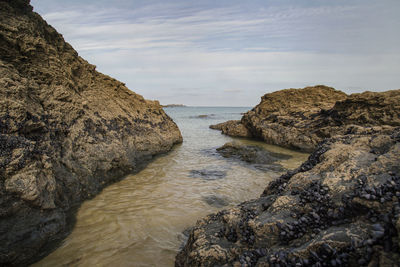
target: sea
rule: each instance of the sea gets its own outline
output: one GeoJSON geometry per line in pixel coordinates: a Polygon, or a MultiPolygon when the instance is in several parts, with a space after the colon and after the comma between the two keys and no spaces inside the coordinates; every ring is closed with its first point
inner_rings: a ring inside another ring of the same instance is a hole
{"type": "Polygon", "coordinates": [[[307,154],[271,145],[258,141],[241,138],[234,138],[224,135],[219,131],[210,129],[209,125],[240,118],[251,107],[171,107],[163,109],[176,122],[183,136],[183,143],[175,146],[171,152],[154,158],[143,170],[135,174],[127,175],[124,179],[109,186],[94,198],[83,203],[77,212],[76,223],[71,233],[52,253],[32,266],[174,266],[175,257],[186,238],[183,232],[206,215],[230,208],[242,202],[258,197],[269,182],[277,178],[286,170],[295,168],[308,158],[307,154]],[[247,145],[257,146],[270,151],[290,156],[278,161],[283,169],[261,169],[236,159],[227,159],[218,154],[216,149],[228,142],[236,142],[247,145]]]}

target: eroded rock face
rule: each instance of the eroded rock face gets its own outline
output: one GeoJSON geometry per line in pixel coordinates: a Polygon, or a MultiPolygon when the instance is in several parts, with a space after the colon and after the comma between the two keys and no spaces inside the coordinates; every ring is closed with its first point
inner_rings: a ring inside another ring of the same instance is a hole
{"type": "Polygon", "coordinates": [[[371,126],[389,125],[392,126],[400,126],[400,90],[390,90],[392,91],[380,92],[366,92],[357,94],[353,94],[344,100],[336,102],[332,109],[321,112],[321,117],[325,123],[324,125],[337,126],[348,125],[371,126]]]}
{"type": "Polygon", "coordinates": [[[260,103],[250,111],[244,114],[241,121],[230,121],[210,127],[221,130],[224,134],[235,136],[257,137],[268,143],[312,153],[315,150],[319,142],[339,134],[345,134],[351,125],[360,126],[378,126],[385,125],[400,126],[400,90],[394,90],[381,93],[369,92],[358,94],[347,95],[330,87],[320,85],[301,89],[287,89],[267,94],[263,96],[260,103]],[[240,132],[249,132],[249,134],[240,134],[237,129],[241,129],[240,132]]]}
{"type": "Polygon", "coordinates": [[[377,93],[368,92],[347,96],[330,88],[323,87],[298,90],[286,90],[264,96],[261,104],[243,116],[242,121],[254,136],[262,137],[265,141],[280,145],[308,150],[315,148],[307,161],[295,171],[290,171],[269,184],[260,198],[241,204],[234,208],[210,215],[200,221],[191,230],[187,243],[176,258],[176,266],[382,266],[397,266],[400,261],[399,225],[400,211],[400,90],[377,93]],[[313,100],[314,105],[307,103],[303,109],[300,102],[306,100],[297,93],[313,94],[316,90],[320,96],[313,100]],[[323,93],[336,96],[323,105],[323,93]],[[334,103],[336,97],[340,99],[334,103]]]}
{"type": "Polygon", "coordinates": [[[307,87],[303,89],[287,89],[264,95],[261,99],[260,104],[245,114],[242,118],[241,122],[254,136],[262,139],[268,143],[301,150],[303,151],[310,152],[314,150],[319,142],[325,138],[330,137],[324,132],[320,132],[319,127],[315,125],[319,119],[318,117],[322,111],[331,109],[337,101],[346,99],[346,94],[330,87],[322,86],[316,86],[314,87],[307,87]]]}
{"type": "Polygon", "coordinates": [[[164,112],[157,101],[149,101],[127,89],[123,83],[97,72],[94,66],[89,64],[50,26],[37,14],[33,12],[28,0],[0,0],[0,265],[19,265],[28,263],[45,251],[46,245],[64,235],[67,227],[67,213],[71,207],[96,194],[105,186],[129,172],[139,170],[142,164],[154,155],[170,150],[173,145],[183,140],[177,126],[164,112]]]}
{"type": "Polygon", "coordinates": [[[400,127],[354,127],[351,133],[326,139],[300,168],[282,176],[269,184],[260,198],[240,204],[239,206],[210,215],[200,221],[192,228],[186,245],[176,257],[176,266],[266,266],[324,266],[396,266],[400,260],[399,239],[400,197],[400,127]]]}
{"type": "Polygon", "coordinates": [[[250,131],[242,124],[240,120],[232,120],[214,125],[212,125],[208,126],[212,129],[221,130],[222,134],[225,134],[230,136],[239,137],[252,137],[252,135],[250,131]]]}

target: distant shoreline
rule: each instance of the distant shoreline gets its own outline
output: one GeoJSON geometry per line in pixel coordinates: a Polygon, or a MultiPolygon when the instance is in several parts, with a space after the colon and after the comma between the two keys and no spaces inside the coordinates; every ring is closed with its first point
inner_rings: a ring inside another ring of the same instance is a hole
{"type": "Polygon", "coordinates": [[[166,105],[162,105],[163,108],[174,107],[186,107],[186,105],[180,104],[168,104],[166,105]]]}
{"type": "Polygon", "coordinates": [[[167,105],[161,105],[163,108],[168,107],[181,107],[198,108],[247,108],[251,109],[253,107],[251,106],[194,106],[190,105],[176,104],[169,104],[167,105]]]}

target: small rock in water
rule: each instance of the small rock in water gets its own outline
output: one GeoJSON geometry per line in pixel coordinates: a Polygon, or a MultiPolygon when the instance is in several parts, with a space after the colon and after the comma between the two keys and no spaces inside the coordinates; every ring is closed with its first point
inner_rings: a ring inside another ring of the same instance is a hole
{"type": "Polygon", "coordinates": [[[250,164],[254,167],[261,170],[268,171],[283,171],[284,169],[277,161],[281,160],[285,160],[291,158],[291,156],[285,154],[277,153],[269,151],[257,146],[251,145],[246,145],[236,142],[225,143],[222,147],[217,148],[217,153],[226,158],[230,158],[242,161],[250,164]]]}
{"type": "Polygon", "coordinates": [[[227,174],[227,172],[223,170],[207,169],[203,169],[199,170],[191,170],[189,176],[195,178],[201,178],[205,180],[213,180],[225,178],[227,174]]]}
{"type": "Polygon", "coordinates": [[[209,118],[213,116],[215,116],[215,114],[203,114],[199,115],[191,117],[192,118],[199,118],[204,119],[209,118]]]}
{"type": "Polygon", "coordinates": [[[216,208],[221,208],[225,206],[229,205],[229,201],[224,197],[223,196],[210,195],[208,196],[203,197],[203,198],[204,201],[211,206],[218,207],[216,208]]]}

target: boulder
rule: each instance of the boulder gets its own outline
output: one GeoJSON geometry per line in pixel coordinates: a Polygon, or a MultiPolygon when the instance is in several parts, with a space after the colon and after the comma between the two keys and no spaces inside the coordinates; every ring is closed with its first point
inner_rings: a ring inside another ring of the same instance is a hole
{"type": "Polygon", "coordinates": [[[183,141],[178,127],[165,113],[157,101],[149,101],[131,91],[122,83],[98,72],[73,49],[54,28],[50,26],[37,14],[33,12],[28,0],[0,0],[0,222],[0,265],[26,265],[37,259],[54,247],[54,242],[65,236],[73,219],[71,213],[83,201],[96,195],[103,188],[128,173],[140,170],[147,161],[157,154],[169,151],[173,145],[183,141]]]}
{"type": "Polygon", "coordinates": [[[214,125],[210,125],[209,128],[219,130],[224,134],[235,137],[248,137],[246,138],[252,137],[252,135],[250,131],[242,124],[240,120],[231,120],[226,122],[225,122],[214,125]]]}

